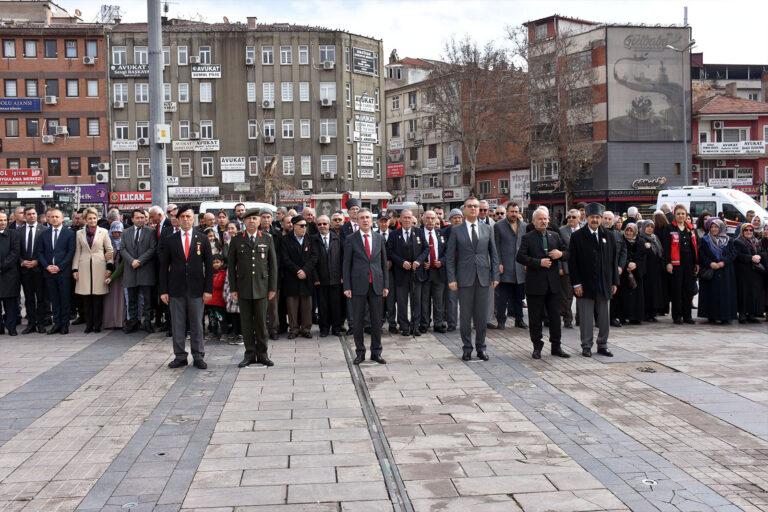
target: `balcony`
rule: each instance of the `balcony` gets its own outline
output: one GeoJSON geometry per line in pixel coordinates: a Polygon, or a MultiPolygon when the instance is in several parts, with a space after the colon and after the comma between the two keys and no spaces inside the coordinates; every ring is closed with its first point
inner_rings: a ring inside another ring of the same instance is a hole
{"type": "Polygon", "coordinates": [[[698,143],[697,155],[704,158],[717,158],[732,157],[746,159],[762,157],[766,155],[766,141],[760,140],[756,141],[718,142],[698,143]]]}

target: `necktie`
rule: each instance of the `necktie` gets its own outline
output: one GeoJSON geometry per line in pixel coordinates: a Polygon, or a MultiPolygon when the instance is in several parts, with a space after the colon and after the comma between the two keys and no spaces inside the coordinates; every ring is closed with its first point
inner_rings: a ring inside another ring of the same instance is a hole
{"type": "Polygon", "coordinates": [[[477,248],[478,243],[478,239],[475,223],[471,224],[471,239],[473,247],[473,248],[477,248]]]}
{"type": "Polygon", "coordinates": [[[158,240],[160,239],[161,235],[162,224],[161,222],[158,226],[157,231],[157,236],[158,240]]]}
{"type": "MultiPolygon", "coordinates": [[[[371,254],[371,249],[368,238],[369,234],[364,234],[364,243],[366,254],[369,260],[370,260],[371,254]]],[[[372,273],[369,269],[369,283],[372,283],[372,273]]]]}
{"type": "Polygon", "coordinates": [[[406,245],[408,244],[409,236],[409,230],[405,230],[404,234],[404,238],[406,245]]]}
{"type": "Polygon", "coordinates": [[[354,234],[355,233],[358,231],[359,227],[358,225],[353,223],[352,226],[354,234]]]}
{"type": "Polygon", "coordinates": [[[323,242],[325,247],[326,253],[329,251],[329,246],[328,239],[325,235],[323,238],[323,242]]]}
{"type": "Polygon", "coordinates": [[[138,247],[138,246],[140,238],[140,229],[138,228],[136,228],[135,241],[135,245],[137,249],[138,247]]]}
{"type": "Polygon", "coordinates": [[[255,235],[251,235],[250,238],[250,240],[251,244],[255,244],[255,235]]]}
{"type": "Polygon", "coordinates": [[[31,259],[33,252],[33,229],[35,229],[31,226],[28,226],[27,245],[27,256],[30,260],[31,259]]]}
{"type": "Polygon", "coordinates": [[[437,260],[435,242],[433,235],[433,231],[429,231],[429,250],[430,266],[437,260]]]}
{"type": "Polygon", "coordinates": [[[549,252],[548,241],[546,230],[542,235],[542,241],[544,252],[547,253],[549,252]]]}
{"type": "Polygon", "coordinates": [[[189,255],[189,232],[185,232],[184,235],[185,240],[184,241],[184,247],[185,259],[187,259],[188,261],[189,255]]]}

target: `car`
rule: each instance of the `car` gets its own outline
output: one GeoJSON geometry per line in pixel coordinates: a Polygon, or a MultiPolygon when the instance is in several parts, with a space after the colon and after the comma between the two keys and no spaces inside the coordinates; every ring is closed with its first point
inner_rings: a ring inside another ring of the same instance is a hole
{"type": "MultiPolygon", "coordinates": [[[[230,201],[229,202],[219,201],[207,201],[200,204],[199,213],[205,213],[210,212],[216,214],[220,211],[223,210],[227,212],[228,217],[234,218],[234,212],[235,206],[241,202],[230,201]]],[[[271,210],[273,215],[276,213],[277,207],[268,203],[256,202],[242,202],[245,205],[246,211],[255,208],[263,209],[266,208],[271,210]]]]}

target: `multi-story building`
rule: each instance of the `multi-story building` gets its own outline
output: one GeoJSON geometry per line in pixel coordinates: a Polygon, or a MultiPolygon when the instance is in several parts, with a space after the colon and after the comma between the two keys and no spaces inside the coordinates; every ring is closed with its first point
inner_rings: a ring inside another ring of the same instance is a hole
{"type": "Polygon", "coordinates": [[[734,83],[736,90],[735,95],[740,98],[757,101],[768,102],[768,90],[762,76],[768,72],[768,64],[718,64],[704,63],[704,53],[692,53],[691,58],[691,76],[695,92],[699,89],[715,93],[724,94],[726,84],[734,83]]]}
{"type": "Polygon", "coordinates": [[[425,106],[430,80],[430,74],[437,62],[424,59],[406,58],[398,59],[394,51],[386,68],[386,92],[387,180],[395,201],[402,202],[407,201],[427,205],[459,206],[469,195],[469,188],[464,182],[461,164],[462,151],[460,142],[449,138],[435,125],[433,117],[425,106]]]}
{"type": "MultiPolygon", "coordinates": [[[[560,102],[565,118],[569,120],[569,108],[588,103],[588,118],[568,128],[585,145],[591,144],[594,157],[576,180],[572,199],[576,201],[599,201],[620,212],[630,205],[654,204],[658,188],[690,184],[690,136],[691,90],[689,45],[690,27],[666,26],[607,25],[559,16],[551,16],[527,23],[529,46],[542,63],[535,71],[550,75],[553,82],[560,79],[561,73],[576,69],[591,69],[591,80],[562,93],[562,87],[550,88],[558,94],[542,100],[560,102]],[[556,60],[546,59],[546,55],[557,55],[556,60]]],[[[549,156],[543,151],[531,152],[531,203],[551,205],[561,213],[565,206],[561,168],[565,147],[553,147],[549,156]]],[[[532,129],[531,141],[543,147],[547,142],[538,139],[547,130],[532,129]]]]}
{"type": "Polygon", "coordinates": [[[0,36],[2,48],[0,119],[0,187],[41,187],[72,190],[77,193],[80,204],[105,205],[108,190],[106,183],[96,183],[98,171],[109,169],[109,127],[107,121],[106,49],[102,25],[82,22],[50,1],[23,1],[16,2],[0,2],[0,36]]]}
{"type": "MultiPolygon", "coordinates": [[[[173,142],[165,148],[170,201],[198,201],[209,199],[248,200],[262,198],[267,183],[276,191],[268,200],[287,205],[314,205],[323,213],[343,206],[349,196],[357,197],[376,211],[392,196],[385,190],[381,174],[385,154],[380,129],[384,83],[379,56],[382,51],[381,41],[340,31],[284,24],[257,24],[255,18],[248,18],[248,23],[204,23],[181,20],[163,20],[164,89],[166,123],[171,125],[173,142]],[[265,176],[266,165],[277,155],[276,176],[265,176]]],[[[113,191],[142,191],[149,189],[149,110],[147,28],[145,23],[115,24],[109,31],[113,191]]]]}

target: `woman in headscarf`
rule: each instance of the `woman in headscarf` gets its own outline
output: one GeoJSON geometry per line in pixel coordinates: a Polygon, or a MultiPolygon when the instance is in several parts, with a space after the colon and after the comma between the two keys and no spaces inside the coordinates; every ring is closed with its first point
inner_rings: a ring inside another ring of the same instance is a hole
{"type": "Polygon", "coordinates": [[[643,282],[645,321],[657,323],[656,315],[662,313],[665,306],[665,287],[663,283],[665,278],[663,259],[663,250],[659,239],[654,232],[654,222],[650,220],[643,220],[638,223],[638,239],[646,250],[645,271],[643,282]]]}
{"type": "Polygon", "coordinates": [[[727,228],[724,222],[718,218],[710,217],[704,224],[705,235],[703,236],[700,250],[699,299],[697,317],[706,318],[709,323],[729,324],[737,318],[736,279],[734,264],[735,252],[730,238],[727,234],[727,228]]]}
{"type": "Polygon", "coordinates": [[[664,252],[665,265],[669,280],[669,289],[672,305],[672,317],[675,324],[695,324],[692,315],[692,300],[697,292],[696,274],[698,273],[698,251],[699,241],[694,228],[687,220],[688,214],[685,206],[679,204],[674,207],[674,220],[665,234],[661,239],[664,252]]]}
{"type": "Polygon", "coordinates": [[[768,257],[760,245],[758,239],[754,237],[755,229],[752,223],[743,223],[739,235],[734,242],[736,258],[737,296],[739,323],[758,323],[758,318],[763,316],[765,309],[765,292],[764,288],[766,268],[766,261],[768,257]]]}
{"type": "Polygon", "coordinates": [[[645,319],[644,277],[646,265],[646,255],[648,251],[638,237],[638,227],[633,221],[626,225],[624,232],[624,240],[627,250],[627,262],[621,275],[619,290],[619,304],[620,312],[618,316],[625,323],[636,325],[645,319]]]}
{"type": "Polygon", "coordinates": [[[115,270],[106,281],[109,286],[109,291],[104,301],[103,318],[103,327],[106,329],[122,329],[124,324],[125,312],[125,296],[122,284],[122,277],[124,269],[124,261],[121,256],[120,250],[121,244],[121,238],[124,227],[123,223],[119,221],[115,221],[110,224],[109,234],[112,246],[114,250],[114,264],[115,270]]]}

